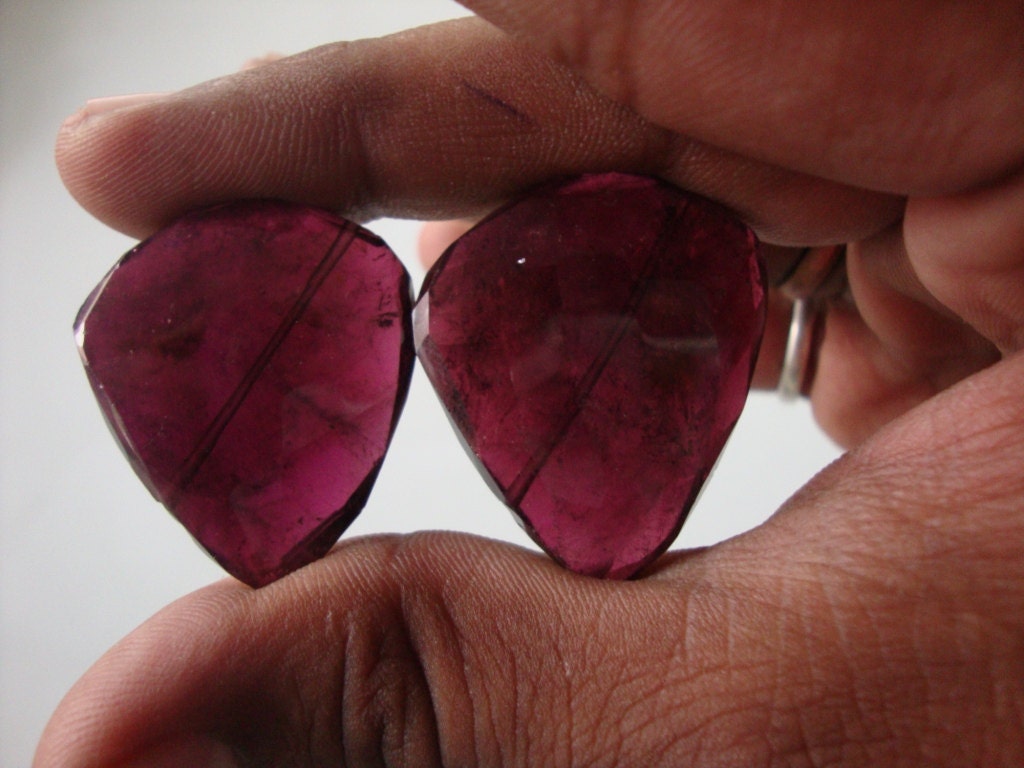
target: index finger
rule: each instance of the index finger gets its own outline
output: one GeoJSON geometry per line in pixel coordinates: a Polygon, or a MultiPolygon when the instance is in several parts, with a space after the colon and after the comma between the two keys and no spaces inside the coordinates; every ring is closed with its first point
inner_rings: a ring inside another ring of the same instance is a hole
{"type": "Polygon", "coordinates": [[[844,241],[875,232],[898,215],[901,201],[745,158],[657,126],[598,93],[565,68],[477,19],[469,19],[419,29],[388,38],[329,46],[152,101],[95,116],[90,108],[67,121],[58,139],[57,160],[66,185],[85,207],[112,226],[134,235],[145,235],[189,209],[227,200],[252,197],[276,197],[323,206],[362,220],[383,215],[429,219],[479,215],[519,190],[556,176],[611,169],[659,175],[731,206],[769,240],[803,243],[844,241]]]}

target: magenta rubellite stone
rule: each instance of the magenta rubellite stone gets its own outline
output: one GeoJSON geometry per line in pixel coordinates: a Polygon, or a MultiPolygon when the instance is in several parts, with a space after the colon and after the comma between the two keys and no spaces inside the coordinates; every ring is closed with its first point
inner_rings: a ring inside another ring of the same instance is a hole
{"type": "Polygon", "coordinates": [[[257,201],[225,205],[188,215],[126,254],[87,299],[74,326],[88,376],[108,422],[133,467],[151,491],[230,574],[254,586],[265,584],[322,556],[362,509],[381,465],[405,399],[413,362],[408,275],[390,250],[373,233],[322,211],[278,202],[257,201]]]}
{"type": "Polygon", "coordinates": [[[449,415],[488,482],[542,548],[570,570],[593,576],[626,579],[657,557],[675,537],[744,406],[767,312],[764,271],[755,235],[719,206],[649,178],[607,173],[546,187],[497,211],[456,242],[429,273],[413,314],[417,353],[449,415]]]}

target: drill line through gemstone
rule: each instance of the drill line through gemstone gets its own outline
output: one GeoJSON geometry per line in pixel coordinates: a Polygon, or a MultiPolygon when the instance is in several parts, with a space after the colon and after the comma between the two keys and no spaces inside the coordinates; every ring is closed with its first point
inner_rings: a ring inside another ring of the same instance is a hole
{"type": "Polygon", "coordinates": [[[644,260],[644,266],[622,315],[618,320],[613,334],[609,338],[600,354],[595,358],[577,385],[577,394],[561,425],[555,428],[546,448],[534,454],[531,461],[515,479],[504,493],[508,505],[514,509],[518,509],[536,478],[550,458],[557,445],[564,439],[573,422],[583,409],[596,383],[604,371],[616,349],[626,332],[632,317],[648,289],[656,258],[665,244],[662,240],[671,230],[671,222],[684,215],[688,203],[680,210],[674,210],[669,215],[669,220],[663,228],[658,241],[653,244],[644,260]]]}
{"type": "MultiPolygon", "coordinates": [[[[214,448],[220,436],[235,415],[257,380],[263,373],[271,358],[280,348],[286,337],[330,274],[336,267],[355,238],[357,233],[353,226],[349,225],[342,228],[336,239],[307,282],[302,292],[289,310],[282,318],[280,323],[253,364],[248,369],[229,399],[220,410],[213,422],[204,432],[201,439],[192,453],[185,461],[180,474],[173,483],[179,493],[187,489],[214,448]]],[[[172,496],[168,503],[173,504],[175,500],[172,496]]]]}

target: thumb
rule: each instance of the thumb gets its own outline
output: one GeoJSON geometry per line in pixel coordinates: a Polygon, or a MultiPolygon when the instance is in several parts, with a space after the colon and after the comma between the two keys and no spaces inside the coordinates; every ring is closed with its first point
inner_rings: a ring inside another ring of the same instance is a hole
{"type": "Polygon", "coordinates": [[[49,724],[36,757],[35,768],[138,765],[691,766],[804,764],[855,765],[1023,765],[1024,750],[1024,566],[1020,560],[1024,404],[1019,395],[1024,359],[1018,354],[965,381],[899,419],[824,472],[764,526],[714,548],[664,557],[657,570],[637,582],[606,582],[573,576],[531,552],[451,533],[350,540],[329,557],[259,591],[226,581],[187,597],[160,613],[108,653],[72,690],[49,724]]]}
{"type": "MultiPolygon", "coordinates": [[[[448,533],[352,540],[326,559],[256,592],[231,581],[220,583],[174,603],[115,647],[72,690],[50,723],[37,754],[35,766],[160,765],[598,765],[613,755],[624,765],[654,764],[648,757],[671,749],[678,736],[672,722],[652,726],[651,709],[681,706],[680,669],[666,679],[686,641],[686,624],[710,622],[711,615],[680,602],[679,587],[659,578],[617,584],[572,576],[534,554],[504,545],[448,533]]],[[[699,566],[688,570],[693,585],[701,579],[699,566]]],[[[699,652],[714,655],[714,642],[699,652]]]]}

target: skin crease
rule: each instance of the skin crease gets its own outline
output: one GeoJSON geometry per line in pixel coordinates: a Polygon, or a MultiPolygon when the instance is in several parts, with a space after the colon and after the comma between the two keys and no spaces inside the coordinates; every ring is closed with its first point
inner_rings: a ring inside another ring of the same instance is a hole
{"type": "MultiPolygon", "coordinates": [[[[40,742],[35,768],[130,765],[767,766],[1024,766],[1024,410],[1024,182],[1023,5],[1018,3],[833,2],[564,2],[482,0],[467,4],[503,29],[468,20],[363,43],[329,46],[119,112],[70,119],[58,139],[57,162],[72,194],[101,220],[143,236],[187,208],[224,199],[270,194],[329,206],[363,218],[383,214],[475,218],[503,198],[553,175],[610,168],[655,174],[726,203],[768,240],[788,247],[847,241],[850,296],[830,309],[811,400],[822,425],[851,451],[813,480],[762,527],[707,550],[667,555],[644,578],[624,584],[581,579],[517,548],[450,533],[344,541],[331,556],[260,591],[227,580],[179,600],[116,646],[69,692],[40,742]],[[213,104],[239,117],[229,123],[206,118],[213,104]],[[195,145],[209,148],[195,163],[181,161],[195,145]]],[[[757,382],[771,385],[787,310],[776,298],[757,382]]],[[[446,225],[423,236],[427,259],[459,228],[446,225]]],[[[774,264],[793,257],[781,247],[768,253],[774,264]]]]}

